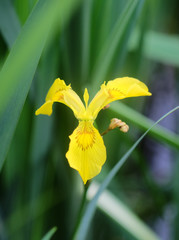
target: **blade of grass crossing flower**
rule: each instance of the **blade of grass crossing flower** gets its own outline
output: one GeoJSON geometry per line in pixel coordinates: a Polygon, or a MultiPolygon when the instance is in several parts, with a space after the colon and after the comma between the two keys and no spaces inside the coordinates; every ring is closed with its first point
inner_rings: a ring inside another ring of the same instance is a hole
{"type": "Polygon", "coordinates": [[[40,0],[35,7],[32,13],[23,28],[5,63],[0,74],[1,85],[0,90],[1,101],[0,102],[0,144],[1,148],[0,157],[0,168],[1,168],[9,146],[12,136],[20,114],[23,105],[29,89],[40,57],[46,40],[50,31],[56,27],[56,22],[59,16],[64,19],[63,23],[65,23],[70,16],[71,12],[79,1],[80,0],[69,0],[65,1],[51,0],[40,0]]]}
{"type": "Polygon", "coordinates": [[[14,8],[10,0],[1,0],[0,3],[0,30],[9,48],[11,48],[15,41],[20,31],[20,27],[21,28],[19,20],[14,8]]]}
{"type": "MultiPolygon", "coordinates": [[[[129,121],[131,122],[143,130],[147,130],[153,123],[153,121],[144,116],[131,108],[120,102],[115,102],[111,105],[110,110],[112,111],[116,114],[118,114],[121,118],[122,119],[128,122],[129,121]]],[[[151,129],[150,134],[152,136],[157,139],[170,145],[174,147],[179,148],[179,136],[163,127],[159,125],[151,129]]]]}
{"type": "MultiPolygon", "coordinates": [[[[143,223],[131,210],[114,195],[107,190],[105,190],[101,195],[97,204],[97,207],[111,218],[119,225],[121,226],[128,232],[137,239],[142,239],[148,240],[152,239],[155,240],[159,240],[159,238],[150,230],[148,226],[143,223]]],[[[99,189],[99,184],[92,182],[89,189],[88,194],[88,199],[91,200],[95,195],[99,189]]]]}
{"type": "Polygon", "coordinates": [[[45,236],[41,239],[44,240],[50,240],[51,238],[57,230],[57,227],[53,227],[51,230],[50,229],[46,235],[45,233],[45,236]]]}
{"type": "MultiPolygon", "coordinates": [[[[112,169],[109,173],[105,179],[102,183],[99,189],[94,197],[90,203],[89,203],[81,221],[79,228],[76,235],[74,239],[77,240],[84,240],[87,234],[90,223],[94,215],[98,199],[102,193],[106,188],[115,176],[119,170],[127,160],[130,155],[133,151],[138,145],[141,141],[151,129],[155,126],[162,120],[170,114],[179,109],[179,106],[176,107],[163,116],[150,127],[134,144],[126,153],[117,163],[112,169]]],[[[150,238],[150,240],[152,240],[155,238],[150,238]]]]}
{"type": "Polygon", "coordinates": [[[112,32],[104,43],[95,64],[93,69],[91,78],[95,86],[96,82],[102,82],[105,78],[105,76],[109,68],[111,62],[113,58],[119,43],[123,35],[127,25],[130,20],[133,21],[130,18],[136,7],[138,3],[142,1],[134,0],[129,0],[126,4],[126,6],[122,13],[119,17],[116,23],[112,32]]]}

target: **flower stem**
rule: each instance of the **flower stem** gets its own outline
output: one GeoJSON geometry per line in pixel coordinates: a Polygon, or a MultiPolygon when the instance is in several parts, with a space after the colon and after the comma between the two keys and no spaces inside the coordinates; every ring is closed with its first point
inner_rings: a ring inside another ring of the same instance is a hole
{"type": "Polygon", "coordinates": [[[90,181],[88,181],[84,186],[84,190],[81,202],[80,208],[78,214],[77,220],[72,234],[72,238],[69,239],[73,239],[75,240],[75,236],[81,221],[85,205],[86,205],[86,196],[88,188],[90,184],[90,181]]]}
{"type": "Polygon", "coordinates": [[[109,128],[102,133],[99,135],[103,136],[109,132],[111,130],[109,128]]]}

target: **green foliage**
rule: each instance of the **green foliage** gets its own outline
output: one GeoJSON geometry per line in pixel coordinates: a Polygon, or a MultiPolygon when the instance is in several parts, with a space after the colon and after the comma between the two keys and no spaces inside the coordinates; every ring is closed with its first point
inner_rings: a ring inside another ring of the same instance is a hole
{"type": "Polygon", "coordinates": [[[0,117],[1,121],[0,123],[1,129],[0,140],[0,144],[2,148],[0,158],[0,167],[2,166],[9,144],[20,114],[20,112],[24,102],[37,66],[40,57],[45,43],[48,36],[54,24],[56,25],[57,18],[61,12],[65,15],[64,20],[76,1],[68,1],[59,3],[59,1],[53,1],[39,1],[34,10],[27,21],[13,47],[0,73],[1,85],[0,93],[1,97],[0,108],[0,117]],[[44,19],[48,19],[45,25],[44,19]],[[64,14],[65,10],[67,12],[64,14]]]}
{"type": "MultiPolygon", "coordinates": [[[[145,115],[150,103],[155,96],[114,103],[106,111],[101,111],[96,123],[100,132],[104,131],[107,127],[111,118],[118,117],[128,124],[132,123],[129,133],[123,134],[116,130],[111,132],[104,137],[108,155],[107,161],[100,174],[95,180],[101,182],[97,194],[88,198],[91,187],[85,189],[89,203],[85,204],[86,195],[83,196],[83,184],[77,172],[70,168],[65,157],[69,142],[69,136],[77,124],[71,112],[62,105],[55,103],[53,116],[49,117],[45,116],[34,116],[35,111],[44,101],[47,92],[55,78],[59,77],[72,84],[73,89],[82,95],[84,88],[88,87],[91,99],[97,91],[103,81],[107,81],[117,77],[128,76],[136,77],[147,84],[149,90],[154,89],[158,80],[150,81],[152,75],[159,64],[171,65],[177,79],[179,73],[173,69],[179,66],[179,38],[177,26],[178,8],[178,0],[165,1],[135,0],[38,0],[13,0],[0,0],[0,9],[0,141],[0,239],[28,240],[51,239],[69,239],[76,234],[78,240],[85,239],[145,239],[159,239],[154,232],[154,224],[160,219],[165,219],[164,213],[170,208],[172,219],[166,221],[176,235],[170,239],[178,239],[178,208],[179,204],[178,191],[178,164],[173,163],[176,172],[166,185],[158,184],[151,173],[151,163],[147,159],[148,155],[141,144],[136,147],[149,130],[150,139],[155,139],[158,145],[164,143],[168,151],[172,151],[173,157],[171,161],[177,156],[179,147],[179,137],[170,124],[166,128],[158,125],[151,127],[154,122],[145,115]],[[121,217],[115,216],[114,211],[111,206],[115,203],[121,217]],[[97,204],[97,200],[104,195],[105,205],[97,204]],[[138,130],[147,132],[138,139],[138,130]],[[120,169],[125,162],[125,167],[120,169]],[[97,206],[99,210],[95,211],[97,206]]],[[[176,80],[175,94],[176,100],[178,96],[178,83],[176,80]]],[[[168,110],[159,115],[164,115],[168,110]]],[[[176,111],[174,117],[178,116],[176,111]]]]}
{"type": "MultiPolygon", "coordinates": [[[[97,203],[98,200],[103,192],[112,180],[123,165],[127,160],[130,155],[149,131],[162,120],[170,114],[179,109],[179,106],[178,106],[162,117],[149,128],[134,144],[116,164],[106,177],[105,179],[102,183],[100,187],[97,191],[94,197],[91,202],[90,202],[82,219],[81,224],[77,233],[76,234],[75,239],[82,240],[86,239],[87,232],[95,210],[97,203]]],[[[124,226],[135,238],[141,240],[145,238],[147,240],[155,240],[159,239],[158,237],[153,234],[150,230],[145,227],[145,225],[140,224],[140,220],[136,219],[131,223],[130,224],[130,220],[134,217],[132,216],[131,216],[127,226],[125,224],[124,226]],[[133,230],[132,224],[136,224],[133,230]]],[[[123,207],[125,217],[128,217],[128,214],[127,209],[125,212],[125,207],[123,207]]],[[[123,226],[122,222],[121,225],[123,226]]],[[[117,204],[120,205],[120,203],[117,204]]]]}
{"type": "Polygon", "coordinates": [[[42,239],[43,240],[50,240],[54,233],[56,232],[57,228],[55,227],[50,230],[49,231],[42,239]]]}

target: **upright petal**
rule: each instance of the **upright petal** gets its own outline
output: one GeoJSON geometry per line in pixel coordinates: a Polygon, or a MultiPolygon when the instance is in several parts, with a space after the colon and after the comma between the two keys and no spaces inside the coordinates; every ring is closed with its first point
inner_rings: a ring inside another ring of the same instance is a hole
{"type": "Polygon", "coordinates": [[[96,118],[99,111],[108,104],[113,101],[130,97],[145,96],[150,96],[151,94],[148,90],[147,86],[145,84],[138,80],[134,78],[125,77],[123,78],[117,78],[113,80],[109,81],[106,85],[105,83],[101,85],[101,88],[95,96],[89,105],[88,110],[89,113],[92,113],[94,119],[96,118]]]}
{"type": "Polygon", "coordinates": [[[89,121],[80,121],[78,126],[74,131],[70,137],[70,142],[69,149],[66,155],[67,158],[70,166],[78,171],[81,176],[83,180],[84,184],[90,179],[96,176],[96,175],[100,173],[103,164],[105,163],[106,159],[106,148],[105,148],[103,140],[98,131],[93,125],[93,122],[89,121]]]}
{"type": "Polygon", "coordinates": [[[54,102],[59,102],[64,104],[71,108],[75,115],[77,117],[80,113],[85,111],[85,108],[81,100],[77,94],[72,90],[70,85],[67,86],[63,80],[60,80],[59,78],[55,80],[48,92],[46,97],[45,102],[39,109],[38,108],[35,114],[37,115],[40,114],[52,115],[52,106],[54,102]]]}
{"type": "Polygon", "coordinates": [[[89,96],[89,94],[87,88],[85,88],[84,95],[83,96],[86,108],[88,106],[89,96]]]}

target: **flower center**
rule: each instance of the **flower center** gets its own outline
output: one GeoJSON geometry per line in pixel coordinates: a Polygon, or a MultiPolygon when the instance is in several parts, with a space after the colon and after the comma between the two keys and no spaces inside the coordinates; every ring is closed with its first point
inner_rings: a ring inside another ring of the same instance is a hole
{"type": "Polygon", "coordinates": [[[88,149],[88,148],[92,148],[93,144],[94,144],[96,139],[95,134],[93,127],[92,122],[88,121],[80,121],[79,126],[77,130],[75,138],[77,143],[79,147],[80,148],[84,151],[88,149]]]}

